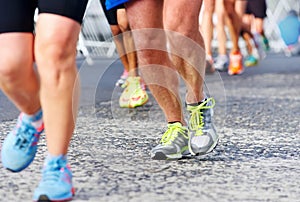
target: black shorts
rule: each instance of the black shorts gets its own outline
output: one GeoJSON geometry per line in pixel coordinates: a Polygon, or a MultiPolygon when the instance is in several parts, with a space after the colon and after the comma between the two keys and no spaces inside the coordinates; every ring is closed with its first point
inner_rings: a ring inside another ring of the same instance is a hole
{"type": "Polygon", "coordinates": [[[34,13],[37,7],[40,13],[47,13],[56,14],[70,18],[76,21],[81,24],[85,11],[88,0],[0,0],[0,33],[11,32],[33,32],[34,28],[34,13]]]}
{"type": "Polygon", "coordinates": [[[109,10],[106,9],[105,2],[107,0],[100,0],[100,2],[102,6],[103,10],[109,24],[110,25],[118,25],[117,16],[117,10],[120,9],[125,8],[124,4],[122,4],[109,10]]]}
{"type": "Polygon", "coordinates": [[[262,18],[262,19],[266,17],[267,15],[266,16],[266,11],[267,7],[266,2],[265,0],[248,0],[246,10],[246,14],[252,14],[257,18],[262,18]]]}

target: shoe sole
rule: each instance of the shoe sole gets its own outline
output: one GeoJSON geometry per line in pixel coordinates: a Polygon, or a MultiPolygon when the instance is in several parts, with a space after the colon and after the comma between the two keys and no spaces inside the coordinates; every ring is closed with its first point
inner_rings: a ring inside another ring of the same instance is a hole
{"type": "Polygon", "coordinates": [[[177,160],[182,158],[182,154],[175,154],[171,156],[169,155],[165,155],[165,154],[161,152],[157,152],[152,156],[150,157],[154,160],[177,160]]]}
{"type": "Polygon", "coordinates": [[[35,202],[59,202],[70,201],[73,199],[71,198],[73,197],[64,199],[58,200],[53,200],[49,199],[47,195],[41,195],[37,201],[35,202]]]}
{"type": "Polygon", "coordinates": [[[240,75],[245,71],[243,70],[234,72],[236,71],[234,71],[228,70],[228,74],[231,75],[240,75]]]}
{"type": "Polygon", "coordinates": [[[134,108],[139,107],[145,105],[148,101],[149,99],[146,100],[146,101],[140,104],[132,105],[130,104],[128,108],[134,108]]]}

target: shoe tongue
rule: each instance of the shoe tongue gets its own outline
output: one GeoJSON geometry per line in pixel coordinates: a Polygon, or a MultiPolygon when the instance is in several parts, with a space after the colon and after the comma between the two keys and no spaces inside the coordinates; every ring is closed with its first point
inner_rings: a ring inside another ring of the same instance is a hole
{"type": "Polygon", "coordinates": [[[49,154],[46,159],[45,164],[46,167],[49,168],[56,170],[54,169],[60,169],[60,168],[65,166],[67,161],[66,157],[65,155],[53,156],[52,156],[49,154]]]}

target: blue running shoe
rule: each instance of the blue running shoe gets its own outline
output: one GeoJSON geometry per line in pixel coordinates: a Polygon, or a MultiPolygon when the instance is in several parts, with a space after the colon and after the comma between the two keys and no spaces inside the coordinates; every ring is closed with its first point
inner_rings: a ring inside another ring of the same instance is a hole
{"type": "Polygon", "coordinates": [[[18,122],[13,131],[11,131],[5,139],[3,143],[1,154],[2,161],[3,167],[13,172],[17,172],[21,171],[30,165],[34,158],[38,147],[37,144],[41,134],[44,129],[44,125],[42,121],[42,112],[41,110],[34,118],[30,118],[21,113],[18,118],[18,122]],[[40,126],[37,129],[34,125],[33,127],[34,123],[36,123],[40,126]]]}
{"type": "Polygon", "coordinates": [[[253,55],[250,55],[245,59],[244,64],[245,66],[249,67],[257,65],[258,61],[253,55]]]}
{"type": "Polygon", "coordinates": [[[56,157],[50,157],[49,155],[45,161],[44,167],[42,173],[42,178],[39,184],[34,193],[33,200],[36,201],[66,201],[71,200],[75,193],[75,189],[73,188],[72,181],[72,175],[69,164],[67,166],[67,160],[65,156],[61,155],[56,157]]]}

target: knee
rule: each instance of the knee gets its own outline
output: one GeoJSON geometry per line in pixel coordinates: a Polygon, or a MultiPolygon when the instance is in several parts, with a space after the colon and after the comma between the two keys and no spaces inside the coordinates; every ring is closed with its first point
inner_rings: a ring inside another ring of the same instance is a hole
{"type": "Polygon", "coordinates": [[[177,18],[177,19],[173,17],[167,18],[165,19],[164,26],[166,30],[170,30],[171,32],[175,32],[179,33],[184,36],[191,38],[194,38],[194,34],[198,34],[199,30],[198,29],[199,25],[198,21],[198,17],[194,16],[187,16],[182,18],[177,18]]]}
{"type": "Polygon", "coordinates": [[[141,30],[134,32],[133,36],[135,44],[136,50],[147,50],[151,49],[158,50],[165,50],[166,48],[166,38],[164,30],[158,29],[151,29],[147,30],[141,30]]]}
{"type": "Polygon", "coordinates": [[[62,80],[74,73],[74,68],[76,68],[76,44],[67,38],[61,37],[61,38],[56,36],[56,38],[43,38],[43,40],[38,40],[36,44],[35,51],[35,55],[39,73],[41,77],[41,85],[51,85],[54,87],[58,86],[62,80]]]}
{"type": "Polygon", "coordinates": [[[71,40],[72,36],[63,36],[56,34],[58,33],[53,33],[48,36],[44,37],[41,39],[37,39],[36,45],[35,48],[35,53],[36,61],[38,64],[40,63],[44,65],[48,63],[62,63],[67,62],[71,59],[75,59],[76,55],[76,44],[77,40],[75,43],[72,39],[71,40]]]}
{"type": "Polygon", "coordinates": [[[27,73],[22,70],[27,69],[28,69],[28,65],[32,65],[32,55],[30,57],[26,55],[26,53],[16,59],[18,57],[14,55],[9,55],[5,54],[1,56],[3,56],[0,60],[0,78],[1,82],[5,82],[5,84],[12,84],[19,81],[21,79],[26,77],[27,76],[22,73],[27,73]]]}

